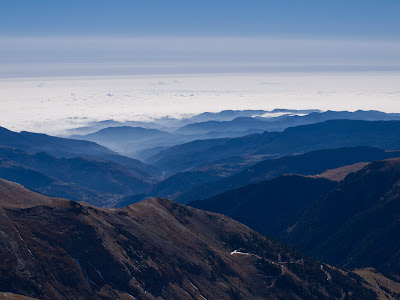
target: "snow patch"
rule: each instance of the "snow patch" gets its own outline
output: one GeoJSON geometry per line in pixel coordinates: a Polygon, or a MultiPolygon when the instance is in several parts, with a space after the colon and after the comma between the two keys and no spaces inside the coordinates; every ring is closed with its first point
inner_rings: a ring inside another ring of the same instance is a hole
{"type": "Polygon", "coordinates": [[[75,259],[74,257],[74,259],[78,265],[79,265],[83,272],[86,278],[94,285],[98,288],[100,287],[94,282],[90,279],[85,270],[81,265],[78,260],[79,259],[75,259]]]}
{"type": "Polygon", "coordinates": [[[236,254],[245,255],[252,255],[249,253],[242,252],[235,250],[230,253],[232,255],[236,254]]]}
{"type": "Polygon", "coordinates": [[[190,284],[201,294],[199,295],[202,299],[207,300],[200,292],[198,288],[190,281],[190,284]]]}
{"type": "Polygon", "coordinates": [[[197,287],[190,281],[190,283],[195,289],[199,291],[197,287]]]}
{"type": "Polygon", "coordinates": [[[90,263],[89,263],[91,266],[97,273],[101,278],[104,282],[105,281],[103,276],[102,276],[101,272],[90,263]]]}
{"type": "Polygon", "coordinates": [[[19,238],[23,241],[26,248],[34,260],[36,260],[32,252],[28,246],[26,242],[22,237],[18,229],[17,231],[19,235],[19,238]]]}

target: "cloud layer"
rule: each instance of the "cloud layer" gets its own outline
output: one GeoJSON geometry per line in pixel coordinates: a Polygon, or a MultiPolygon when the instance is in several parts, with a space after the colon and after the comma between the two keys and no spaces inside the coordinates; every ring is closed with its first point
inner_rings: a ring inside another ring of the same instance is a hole
{"type": "Polygon", "coordinates": [[[374,109],[383,111],[400,113],[400,73],[389,72],[359,73],[348,72],[344,73],[307,73],[215,74],[175,75],[123,76],[52,78],[32,78],[0,79],[0,114],[1,126],[14,130],[25,130],[55,134],[61,134],[64,130],[80,126],[86,126],[88,122],[111,119],[120,121],[129,120],[148,120],[154,117],[168,116],[179,117],[183,115],[200,113],[206,111],[219,111],[227,109],[260,109],[271,110],[275,108],[300,109],[343,110],[374,109]]]}

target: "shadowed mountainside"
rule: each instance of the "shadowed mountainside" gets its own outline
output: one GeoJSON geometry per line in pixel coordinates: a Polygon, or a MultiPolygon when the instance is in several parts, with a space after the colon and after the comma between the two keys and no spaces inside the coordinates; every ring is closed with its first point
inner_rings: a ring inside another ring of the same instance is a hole
{"type": "Polygon", "coordinates": [[[45,152],[57,156],[82,156],[87,155],[100,157],[104,155],[112,155],[116,153],[104,147],[92,142],[69,139],[56,137],[43,134],[34,133],[23,131],[19,133],[8,130],[0,126],[0,146],[20,149],[24,151],[35,153],[40,152],[45,152]]]}
{"type": "Polygon", "coordinates": [[[205,199],[226,191],[244,186],[248,184],[255,183],[270,179],[285,174],[317,175],[327,170],[349,165],[360,162],[369,162],[393,157],[400,156],[400,152],[386,152],[380,149],[368,147],[350,147],[348,148],[343,148],[322,150],[318,150],[299,155],[283,157],[282,158],[265,160],[254,165],[239,173],[220,180],[199,185],[185,191],[183,194],[176,198],[176,201],[180,203],[187,203],[191,201],[205,199]]]}
{"type": "Polygon", "coordinates": [[[47,195],[86,201],[99,206],[106,205],[113,205],[115,198],[134,193],[139,193],[145,191],[152,183],[156,182],[156,178],[137,168],[129,168],[116,163],[97,158],[85,157],[59,158],[50,155],[46,153],[29,154],[21,150],[0,147],[0,177],[20,183],[30,188],[47,195]]]}
{"type": "Polygon", "coordinates": [[[147,192],[147,195],[157,197],[157,196],[164,197],[170,199],[175,199],[181,195],[185,190],[191,187],[208,182],[214,181],[220,179],[220,177],[209,174],[202,172],[180,172],[156,184],[151,187],[150,191],[147,192]]]}
{"type": "Polygon", "coordinates": [[[300,217],[302,212],[322,196],[337,186],[337,183],[322,178],[317,179],[296,175],[284,175],[271,180],[249,185],[238,189],[231,190],[207,199],[191,202],[187,205],[197,208],[213,212],[224,214],[258,231],[273,237],[278,237],[280,233],[291,225],[300,217]]]}
{"type": "Polygon", "coordinates": [[[387,273],[394,274],[400,279],[400,239],[398,238],[400,229],[400,158],[390,159],[371,163],[361,170],[346,177],[337,188],[331,191],[314,203],[294,225],[289,232],[283,233],[282,238],[310,254],[335,264],[351,268],[356,267],[374,267],[387,273]]]}
{"type": "Polygon", "coordinates": [[[323,261],[346,268],[362,268],[373,267],[400,280],[400,260],[399,255],[400,243],[398,237],[400,226],[400,157],[386,160],[371,162],[359,171],[347,175],[343,181],[336,183],[325,179],[294,175],[283,176],[264,182],[228,191],[208,199],[193,202],[189,205],[202,209],[225,214],[255,229],[278,238],[323,261]]]}
{"type": "Polygon", "coordinates": [[[147,160],[147,162],[170,172],[176,172],[190,169],[198,165],[225,157],[239,155],[283,155],[303,153],[315,150],[344,147],[365,146],[377,147],[384,149],[398,149],[400,145],[400,121],[365,121],[343,120],[333,120],[314,124],[287,128],[284,132],[265,132],[261,134],[255,134],[237,138],[231,138],[207,140],[200,140],[172,147],[162,151],[147,160]]]}

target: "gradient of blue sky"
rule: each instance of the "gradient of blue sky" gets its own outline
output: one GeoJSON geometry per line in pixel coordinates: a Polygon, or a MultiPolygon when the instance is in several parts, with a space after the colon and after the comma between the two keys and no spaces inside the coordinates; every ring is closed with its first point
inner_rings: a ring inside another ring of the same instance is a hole
{"type": "Polygon", "coordinates": [[[400,37],[400,0],[277,0],[215,0],[209,1],[167,0],[70,0],[66,1],[48,0],[1,0],[0,5],[0,34],[5,35],[127,35],[196,35],[207,36],[224,35],[235,36],[250,35],[254,36],[265,35],[271,36],[294,35],[322,37],[332,36],[337,37],[400,37]]]}
{"type": "Polygon", "coordinates": [[[400,0],[245,0],[216,0],[212,1],[168,0],[59,0],[1,0],[0,5],[0,77],[42,75],[103,75],[112,74],[225,72],[323,69],[386,70],[400,70],[400,0]]]}

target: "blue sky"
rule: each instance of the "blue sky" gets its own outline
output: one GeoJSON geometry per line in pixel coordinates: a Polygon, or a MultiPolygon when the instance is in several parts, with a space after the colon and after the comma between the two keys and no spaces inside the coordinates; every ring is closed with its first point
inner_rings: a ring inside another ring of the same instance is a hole
{"type": "Polygon", "coordinates": [[[212,36],[219,35],[240,36],[244,35],[258,36],[262,35],[275,36],[304,36],[327,37],[400,37],[400,1],[396,0],[270,0],[215,0],[211,1],[167,0],[67,0],[1,0],[0,5],[0,34],[5,35],[167,35],[189,35],[212,36]]]}
{"type": "Polygon", "coordinates": [[[40,75],[77,75],[110,74],[188,72],[264,71],[273,70],[327,68],[386,70],[400,69],[400,0],[317,0],[261,0],[257,1],[219,0],[210,1],[172,0],[83,0],[58,1],[54,0],[1,0],[0,5],[0,76],[4,77],[40,75]]]}

